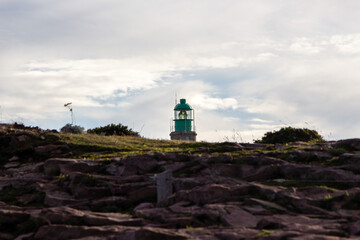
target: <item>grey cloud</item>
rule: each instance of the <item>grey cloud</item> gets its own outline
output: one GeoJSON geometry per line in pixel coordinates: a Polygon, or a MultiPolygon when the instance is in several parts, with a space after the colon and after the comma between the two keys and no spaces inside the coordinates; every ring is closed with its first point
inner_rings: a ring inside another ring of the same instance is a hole
{"type": "Polygon", "coordinates": [[[53,118],[62,119],[62,104],[64,100],[76,101],[78,109],[78,117],[90,126],[108,121],[89,111],[100,111],[112,121],[122,120],[129,125],[146,119],[147,126],[144,130],[145,136],[168,137],[168,113],[171,117],[173,92],[180,90],[185,97],[199,96],[213,101],[214,105],[237,105],[233,109],[220,112],[217,107],[205,111],[200,103],[196,106],[199,110],[199,130],[214,135],[214,122],[220,122],[218,131],[230,132],[233,128],[260,133],[267,130],[280,120],[287,119],[295,125],[310,120],[320,128],[331,129],[338,138],[360,133],[347,127],[357,125],[359,102],[357,82],[360,76],[358,69],[360,39],[356,23],[360,20],[357,10],[360,6],[360,1],[320,0],[310,1],[284,0],[263,0],[253,1],[223,0],[177,1],[173,0],[133,1],[104,0],[100,1],[71,0],[2,0],[0,4],[0,103],[9,114],[23,116],[33,123],[48,121],[53,118]],[[224,123],[223,119],[240,119],[239,122],[224,123]],[[264,125],[252,120],[257,118],[265,120],[264,125]],[[32,106],[21,106],[24,101],[32,106]],[[156,117],[148,119],[153,112],[156,117]]]}

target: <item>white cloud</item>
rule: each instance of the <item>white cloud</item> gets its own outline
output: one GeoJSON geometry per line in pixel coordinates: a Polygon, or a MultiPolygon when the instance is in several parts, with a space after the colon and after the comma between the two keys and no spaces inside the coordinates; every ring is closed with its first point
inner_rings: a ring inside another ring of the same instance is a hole
{"type": "Polygon", "coordinates": [[[320,44],[312,42],[311,39],[303,38],[298,38],[300,39],[296,39],[290,46],[290,50],[300,54],[313,54],[320,53],[323,49],[323,48],[320,44]]]}
{"type": "Polygon", "coordinates": [[[225,109],[229,108],[233,109],[237,109],[239,107],[238,104],[237,100],[233,98],[215,98],[200,94],[198,94],[192,98],[192,101],[194,105],[200,108],[208,110],[225,109]]]}
{"type": "Polygon", "coordinates": [[[267,120],[258,118],[255,118],[251,119],[251,121],[261,123],[271,123],[272,121],[267,120]]]}
{"type": "Polygon", "coordinates": [[[310,8],[307,2],[288,0],[230,1],[179,1],[157,0],[149,2],[104,0],[87,2],[83,1],[5,0],[0,2],[0,103],[6,120],[19,119],[46,126],[63,124],[69,117],[63,103],[73,101],[78,121],[90,126],[108,121],[123,121],[129,125],[144,126],[143,134],[148,137],[167,138],[174,93],[186,98],[196,111],[200,139],[219,140],[218,133],[228,137],[235,128],[244,133],[244,138],[251,141],[257,135],[277,127],[279,120],[297,126],[302,126],[304,122],[310,122],[318,128],[331,133],[334,138],[360,135],[360,130],[354,129],[360,117],[356,110],[360,108],[358,80],[360,76],[359,63],[360,35],[356,24],[360,19],[357,10],[360,6],[359,1],[321,0],[313,1],[310,8]]]}
{"type": "Polygon", "coordinates": [[[349,34],[347,35],[336,35],[331,37],[330,42],[332,44],[336,46],[340,52],[350,54],[356,54],[360,52],[360,34],[349,34]]]}

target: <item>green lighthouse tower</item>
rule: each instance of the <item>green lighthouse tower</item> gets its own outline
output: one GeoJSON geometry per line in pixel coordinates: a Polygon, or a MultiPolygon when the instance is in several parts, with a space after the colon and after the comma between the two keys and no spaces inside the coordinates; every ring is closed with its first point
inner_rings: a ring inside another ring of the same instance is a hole
{"type": "Polygon", "coordinates": [[[180,103],[176,104],[175,108],[174,109],[174,125],[171,130],[173,131],[170,134],[171,140],[179,140],[196,141],[196,135],[194,123],[194,111],[189,104],[186,103],[186,99],[180,99],[180,103]]]}

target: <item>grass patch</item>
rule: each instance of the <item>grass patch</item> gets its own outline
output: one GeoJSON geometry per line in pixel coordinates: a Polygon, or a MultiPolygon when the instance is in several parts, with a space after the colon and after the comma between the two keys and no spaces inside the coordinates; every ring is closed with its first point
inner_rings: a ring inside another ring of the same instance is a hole
{"type": "Polygon", "coordinates": [[[325,196],[326,201],[327,200],[331,200],[333,197],[332,198],[331,194],[329,194],[325,196]]]}
{"type": "Polygon", "coordinates": [[[198,227],[194,227],[190,225],[186,225],[186,230],[196,230],[200,231],[204,230],[204,228],[198,227]]]}
{"type": "Polygon", "coordinates": [[[59,186],[63,186],[66,181],[67,183],[70,179],[69,174],[65,173],[61,173],[57,178],[55,181],[59,186]]]}
{"type": "Polygon", "coordinates": [[[266,230],[266,231],[261,232],[256,235],[255,238],[256,239],[264,236],[268,236],[272,234],[273,232],[274,231],[270,231],[266,230]]]}

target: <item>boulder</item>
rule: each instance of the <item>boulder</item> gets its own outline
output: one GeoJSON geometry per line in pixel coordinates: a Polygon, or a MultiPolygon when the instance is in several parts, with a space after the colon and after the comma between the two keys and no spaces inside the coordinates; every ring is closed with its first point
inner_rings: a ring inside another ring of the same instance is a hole
{"type": "Polygon", "coordinates": [[[223,225],[228,226],[236,227],[237,226],[248,227],[252,228],[256,227],[257,224],[259,220],[259,218],[246,211],[235,205],[227,204],[212,204],[204,206],[206,211],[208,209],[213,210],[217,210],[219,213],[219,218],[223,225]]]}
{"type": "Polygon", "coordinates": [[[173,178],[173,183],[174,191],[176,192],[182,190],[187,190],[192,189],[196,187],[201,186],[208,184],[210,184],[213,182],[212,179],[205,177],[200,176],[198,177],[179,178],[173,178]]]}
{"type": "Polygon", "coordinates": [[[150,208],[154,208],[154,204],[152,203],[146,202],[142,202],[144,203],[141,203],[134,208],[134,211],[137,211],[150,208]]]}
{"type": "Polygon", "coordinates": [[[190,190],[182,190],[177,192],[174,197],[175,197],[176,201],[190,201],[196,204],[201,204],[217,202],[224,202],[229,198],[230,198],[231,193],[231,189],[229,186],[216,184],[208,184],[208,185],[197,187],[190,190]]]}
{"type": "Polygon", "coordinates": [[[129,200],[134,202],[151,201],[156,202],[157,196],[157,187],[155,186],[148,186],[132,191],[128,192],[128,194],[127,195],[129,200]]]}
{"type": "Polygon", "coordinates": [[[24,221],[30,217],[30,215],[24,211],[17,210],[11,209],[0,209],[0,224],[14,224],[19,223],[24,221]]]}
{"type": "Polygon", "coordinates": [[[19,157],[18,156],[14,156],[12,157],[7,161],[12,162],[20,160],[19,159],[19,157]]]}
{"type": "Polygon", "coordinates": [[[79,225],[83,225],[84,223],[84,219],[85,213],[82,211],[76,210],[76,209],[64,206],[59,207],[47,208],[46,208],[42,210],[41,211],[39,215],[46,218],[50,223],[51,224],[64,224],[79,225]]]}
{"type": "Polygon", "coordinates": [[[145,155],[131,156],[120,160],[120,162],[124,167],[124,169],[121,175],[126,175],[124,176],[131,175],[136,174],[136,175],[140,174],[144,174],[153,171],[159,166],[158,161],[152,154],[143,154],[145,155]]]}
{"type": "Polygon", "coordinates": [[[58,191],[47,191],[44,200],[44,204],[45,204],[51,207],[62,206],[70,205],[73,204],[78,203],[80,202],[66,192],[58,191]]]}
{"type": "Polygon", "coordinates": [[[250,173],[245,174],[248,176],[242,178],[243,180],[252,181],[265,181],[282,177],[280,173],[280,166],[276,165],[267,165],[260,167],[253,172],[252,174],[250,173]]]}
{"type": "Polygon", "coordinates": [[[70,148],[66,145],[58,145],[50,144],[48,145],[35,147],[35,152],[39,154],[46,154],[52,156],[56,156],[60,155],[65,152],[68,152],[70,148]]]}
{"type": "Polygon", "coordinates": [[[139,217],[144,218],[153,222],[160,223],[166,223],[167,219],[168,218],[172,216],[177,216],[173,214],[168,210],[164,208],[148,208],[146,209],[135,210],[135,216],[139,217]]]}
{"type": "Polygon", "coordinates": [[[360,220],[359,220],[355,222],[351,224],[350,223],[349,230],[349,231],[351,235],[355,235],[360,236],[360,220]]]}
{"type": "Polygon", "coordinates": [[[115,226],[91,226],[93,227],[83,226],[61,225],[54,224],[52,225],[46,225],[39,228],[35,235],[35,239],[52,240],[72,239],[76,239],[92,237],[102,237],[117,234],[125,234],[129,227],[115,226]]]}
{"type": "Polygon", "coordinates": [[[135,233],[134,238],[129,238],[129,240],[135,240],[139,239],[146,240],[160,239],[165,240],[184,240],[189,239],[190,236],[186,235],[182,233],[178,233],[175,231],[171,229],[166,229],[150,227],[143,227],[145,228],[138,229],[135,233]]]}
{"type": "Polygon", "coordinates": [[[89,204],[93,207],[97,208],[101,207],[110,206],[120,206],[126,208],[127,208],[131,205],[131,201],[129,201],[126,197],[120,196],[111,196],[103,198],[99,198],[92,200],[91,200],[89,204]]]}
{"type": "Polygon", "coordinates": [[[210,163],[231,163],[233,162],[233,158],[231,154],[222,154],[224,155],[215,156],[211,156],[206,159],[207,162],[210,163]]]}
{"type": "Polygon", "coordinates": [[[83,185],[81,184],[77,184],[79,185],[71,185],[71,192],[73,196],[77,199],[94,199],[103,197],[108,196],[112,196],[112,193],[111,189],[106,186],[96,186],[92,187],[83,185]]]}
{"type": "Polygon", "coordinates": [[[260,155],[258,156],[253,156],[239,157],[234,159],[234,161],[239,163],[251,165],[255,166],[274,165],[279,165],[286,164],[287,162],[283,160],[278,159],[278,158],[263,156],[264,155],[260,155]]]}
{"type": "Polygon", "coordinates": [[[55,176],[61,173],[81,172],[86,173],[95,172],[97,171],[99,167],[99,163],[88,160],[70,159],[53,158],[46,160],[43,166],[44,170],[44,172],[48,175],[55,176]]]}

